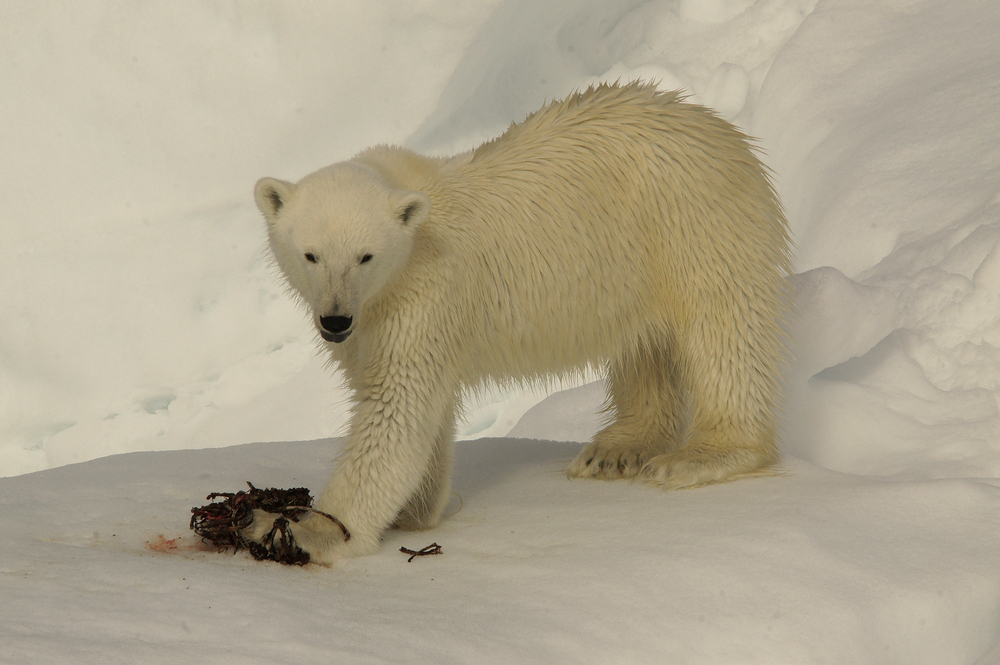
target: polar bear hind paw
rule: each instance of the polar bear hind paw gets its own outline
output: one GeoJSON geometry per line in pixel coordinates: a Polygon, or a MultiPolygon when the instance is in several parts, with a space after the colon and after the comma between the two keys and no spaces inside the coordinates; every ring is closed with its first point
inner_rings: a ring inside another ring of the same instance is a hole
{"type": "Polygon", "coordinates": [[[639,476],[647,461],[655,456],[656,452],[651,446],[645,445],[621,443],[613,444],[602,442],[594,442],[587,445],[568,467],[567,474],[569,478],[587,478],[609,480],[634,478],[639,476]]]}
{"type": "Polygon", "coordinates": [[[653,484],[666,489],[681,489],[694,488],[716,483],[721,483],[748,477],[777,475],[781,472],[774,466],[778,456],[755,449],[743,447],[721,448],[710,446],[690,445],[682,450],[656,456],[646,462],[639,475],[653,484]]]}

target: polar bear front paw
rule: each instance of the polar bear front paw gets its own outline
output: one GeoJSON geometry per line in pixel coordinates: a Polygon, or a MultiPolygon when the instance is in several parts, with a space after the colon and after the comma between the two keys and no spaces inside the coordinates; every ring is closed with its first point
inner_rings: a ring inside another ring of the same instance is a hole
{"type": "Polygon", "coordinates": [[[341,522],[331,515],[310,509],[309,513],[296,522],[278,514],[256,509],[252,524],[241,532],[241,536],[250,543],[251,553],[258,559],[272,559],[283,563],[302,564],[309,562],[332,566],[345,555],[345,547],[352,535],[341,522]]]}

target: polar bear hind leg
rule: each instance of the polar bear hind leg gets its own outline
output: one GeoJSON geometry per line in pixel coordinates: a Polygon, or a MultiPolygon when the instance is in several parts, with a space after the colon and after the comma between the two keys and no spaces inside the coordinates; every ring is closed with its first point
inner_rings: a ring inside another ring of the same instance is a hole
{"type": "Polygon", "coordinates": [[[667,351],[657,349],[642,353],[640,357],[629,355],[607,363],[606,379],[607,399],[606,408],[610,421],[583,450],[571,464],[567,471],[569,478],[593,478],[609,480],[638,477],[650,460],[680,448],[684,412],[683,391],[679,384],[676,367],[667,351]]]}
{"type": "Polygon", "coordinates": [[[689,351],[685,359],[685,381],[691,405],[690,424],[684,438],[686,444],[678,450],[664,452],[646,461],[640,475],[653,483],[668,489],[695,487],[747,477],[776,474],[773,466],[778,459],[775,424],[776,365],[780,354],[774,320],[756,321],[756,330],[742,329],[740,322],[755,319],[733,311],[726,319],[734,322],[730,330],[706,330],[688,337],[707,344],[708,349],[734,350],[728,354],[700,349],[689,351]],[[759,344],[750,344],[748,339],[759,339],[759,344]]]}

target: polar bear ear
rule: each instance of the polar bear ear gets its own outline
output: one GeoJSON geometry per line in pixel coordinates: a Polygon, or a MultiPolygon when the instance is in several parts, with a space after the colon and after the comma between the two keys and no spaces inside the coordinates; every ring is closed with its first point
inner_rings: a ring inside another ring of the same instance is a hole
{"type": "Polygon", "coordinates": [[[273,221],[294,192],[295,184],[271,178],[263,178],[256,183],[255,190],[255,200],[258,207],[268,221],[273,221]]]}
{"type": "Polygon", "coordinates": [[[393,205],[396,216],[404,226],[415,228],[419,226],[427,216],[430,210],[430,201],[426,194],[421,192],[405,191],[398,191],[393,193],[393,205]]]}

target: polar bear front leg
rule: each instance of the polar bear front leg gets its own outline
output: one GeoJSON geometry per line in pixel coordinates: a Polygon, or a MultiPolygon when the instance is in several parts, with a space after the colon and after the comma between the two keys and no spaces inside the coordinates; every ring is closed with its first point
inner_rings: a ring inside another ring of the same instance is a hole
{"type": "MultiPolygon", "coordinates": [[[[441,468],[434,449],[449,413],[451,398],[432,394],[420,399],[418,386],[394,389],[382,384],[370,396],[356,406],[351,429],[344,451],[327,486],[315,503],[316,509],[334,516],[343,522],[352,535],[349,541],[339,542],[322,539],[311,548],[301,544],[315,562],[331,565],[340,558],[370,554],[377,550],[382,532],[391,525],[430,474],[436,488],[448,487],[447,468],[441,468]]],[[[319,515],[312,515],[307,528],[319,526],[323,535],[331,531],[319,515]]],[[[435,501],[435,518],[440,514],[435,501]]],[[[443,453],[450,459],[450,450],[443,453]]]]}
{"type": "Polygon", "coordinates": [[[450,497],[450,481],[455,432],[455,408],[451,407],[446,415],[445,420],[436,437],[430,462],[418,489],[410,498],[398,514],[392,526],[404,530],[422,530],[432,528],[438,524],[450,497]]]}
{"type": "MultiPolygon", "coordinates": [[[[311,562],[334,566],[340,559],[370,554],[378,549],[382,532],[390,526],[429,476],[434,464],[433,484],[437,493],[447,494],[451,438],[445,450],[436,450],[442,431],[453,432],[454,392],[442,386],[443,382],[413,380],[421,374],[410,367],[388,372],[380,383],[358,391],[349,436],[329,482],[313,506],[316,511],[289,525],[296,543],[309,554],[311,562]],[[349,538],[339,526],[322,513],[336,517],[348,530],[349,538]],[[405,385],[392,380],[393,375],[409,378],[405,385]]],[[[252,538],[268,531],[262,526],[267,520],[257,519],[245,535],[252,538]]],[[[433,501],[435,520],[440,514],[441,500],[433,501]]],[[[425,519],[432,516],[428,513],[420,516],[425,519]]]]}

